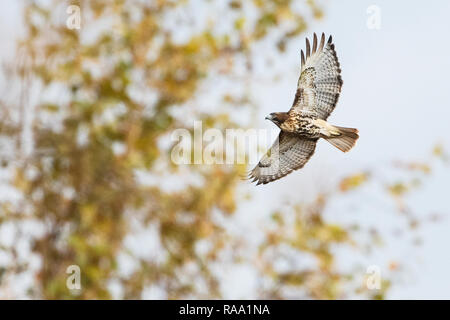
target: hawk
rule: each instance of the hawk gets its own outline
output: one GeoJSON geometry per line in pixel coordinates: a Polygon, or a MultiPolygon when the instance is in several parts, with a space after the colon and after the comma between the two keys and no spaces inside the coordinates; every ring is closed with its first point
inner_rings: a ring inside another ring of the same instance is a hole
{"type": "Polygon", "coordinates": [[[318,43],[317,35],[314,33],[312,49],[308,39],[306,39],[306,54],[301,50],[301,73],[298,81],[296,94],[291,109],[287,112],[275,112],[265,117],[281,129],[279,136],[254,169],[250,171],[248,178],[258,184],[265,184],[281,178],[296,170],[301,168],[306,164],[313,154],[318,140],[322,137],[343,152],[348,152],[355,144],[358,137],[358,129],[341,127],[330,124],[326,120],[336,106],[343,83],[340,74],[340,67],[331,35],[325,44],[325,34],[321,35],[320,43],[318,43]]]}

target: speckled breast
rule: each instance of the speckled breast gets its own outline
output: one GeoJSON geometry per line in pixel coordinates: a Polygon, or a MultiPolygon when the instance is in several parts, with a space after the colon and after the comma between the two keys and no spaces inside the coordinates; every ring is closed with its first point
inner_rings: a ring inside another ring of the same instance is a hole
{"type": "Polygon", "coordinates": [[[316,117],[308,115],[295,115],[286,120],[281,127],[282,130],[298,134],[305,137],[312,138],[320,138],[320,131],[321,131],[320,127],[315,124],[314,121],[316,117]]]}

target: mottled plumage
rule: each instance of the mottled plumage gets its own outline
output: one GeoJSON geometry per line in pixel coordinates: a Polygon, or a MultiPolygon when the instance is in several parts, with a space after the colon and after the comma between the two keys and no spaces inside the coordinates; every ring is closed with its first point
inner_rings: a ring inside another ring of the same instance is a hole
{"type": "Polygon", "coordinates": [[[342,86],[341,71],[332,40],[332,36],[325,44],[325,36],[323,32],[319,44],[316,34],[314,34],[312,50],[308,39],[306,39],[306,55],[301,50],[301,74],[299,78],[296,93],[292,107],[288,112],[278,112],[270,114],[266,119],[273,121],[281,130],[278,138],[266,154],[249,174],[249,178],[258,184],[264,184],[278,179],[304,166],[313,154],[318,138],[324,138],[342,151],[347,152],[352,148],[358,138],[357,129],[340,127],[329,124],[326,120],[336,106],[342,86]]]}

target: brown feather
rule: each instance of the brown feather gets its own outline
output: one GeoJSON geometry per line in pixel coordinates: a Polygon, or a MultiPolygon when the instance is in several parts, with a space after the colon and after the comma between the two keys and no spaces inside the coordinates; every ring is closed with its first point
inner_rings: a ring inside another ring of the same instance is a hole
{"type": "Polygon", "coordinates": [[[301,50],[301,67],[303,70],[303,66],[305,65],[305,58],[303,50],[301,50]]]}
{"type": "Polygon", "coordinates": [[[313,40],[313,44],[312,53],[314,54],[316,52],[317,48],[317,37],[316,33],[314,33],[313,40]]]}
{"type": "Polygon", "coordinates": [[[309,58],[310,56],[310,43],[308,38],[306,38],[306,58],[309,58]]]}
{"type": "Polygon", "coordinates": [[[323,33],[322,32],[321,39],[319,47],[319,51],[322,51],[325,43],[325,34],[323,33]]]}

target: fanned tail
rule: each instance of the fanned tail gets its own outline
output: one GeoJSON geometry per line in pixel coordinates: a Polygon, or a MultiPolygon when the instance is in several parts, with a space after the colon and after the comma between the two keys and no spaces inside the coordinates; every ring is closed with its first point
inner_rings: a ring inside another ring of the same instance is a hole
{"type": "Polygon", "coordinates": [[[326,138],[327,141],[340,150],[344,152],[348,152],[349,151],[353,148],[356,143],[356,142],[359,137],[358,132],[358,130],[354,128],[349,128],[336,126],[332,126],[337,130],[339,135],[335,137],[326,138]]]}

